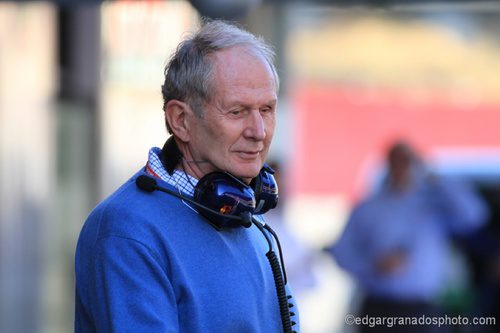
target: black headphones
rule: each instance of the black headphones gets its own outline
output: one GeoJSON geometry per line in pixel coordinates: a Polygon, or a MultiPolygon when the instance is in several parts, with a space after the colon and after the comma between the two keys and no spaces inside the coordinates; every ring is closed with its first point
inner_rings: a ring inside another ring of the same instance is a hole
{"type": "MultiPolygon", "coordinates": [[[[212,172],[202,177],[195,186],[193,199],[157,185],[156,179],[143,175],[139,176],[136,180],[137,186],[148,193],[157,190],[174,195],[194,205],[197,211],[203,216],[218,230],[243,226],[249,228],[252,224],[252,216],[263,214],[277,206],[278,200],[278,187],[274,175],[274,170],[265,163],[257,176],[248,184],[228,172],[212,172]]],[[[180,161],[182,156],[174,140],[171,136],[166,142],[160,155],[160,160],[169,174],[173,173],[175,167],[180,161]]]]}
{"type": "Polygon", "coordinates": [[[248,185],[238,178],[226,172],[213,172],[208,174],[201,178],[195,187],[195,191],[194,198],[192,199],[165,187],[159,186],[156,178],[146,175],[139,175],[136,179],[136,185],[142,190],[148,192],[160,191],[177,197],[192,204],[197,211],[203,216],[218,230],[225,228],[233,228],[242,226],[249,227],[252,225],[252,216],[255,215],[263,214],[269,210],[276,207],[278,200],[278,190],[276,182],[272,174],[273,170],[269,166],[265,165],[261,170],[258,176],[248,185]]]}
{"type": "Polygon", "coordinates": [[[239,217],[257,215],[263,214],[277,206],[278,200],[278,187],[273,175],[274,170],[265,164],[258,175],[253,179],[249,185],[245,184],[242,180],[227,172],[213,172],[206,175],[199,180],[195,187],[194,200],[201,205],[221,214],[213,214],[210,210],[202,209],[198,209],[198,212],[209,220],[217,229],[245,226],[247,223],[227,217],[239,217]]]}

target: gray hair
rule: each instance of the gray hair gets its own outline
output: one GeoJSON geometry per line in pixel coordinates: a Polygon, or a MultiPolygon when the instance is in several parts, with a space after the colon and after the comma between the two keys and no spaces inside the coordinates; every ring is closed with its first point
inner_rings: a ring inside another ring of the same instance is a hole
{"type": "MultiPolygon", "coordinates": [[[[165,108],[167,103],[173,99],[182,101],[190,105],[198,116],[202,117],[204,104],[211,101],[214,91],[212,84],[212,62],[211,55],[218,51],[241,45],[245,46],[261,55],[269,65],[274,77],[277,91],[279,87],[279,79],[274,62],[275,54],[272,48],[260,38],[236,26],[222,21],[214,20],[205,23],[195,34],[181,42],[167,64],[164,71],[165,79],[162,86],[163,108],[165,108]]],[[[165,119],[168,132],[172,133],[168,123],[165,119]]]]}

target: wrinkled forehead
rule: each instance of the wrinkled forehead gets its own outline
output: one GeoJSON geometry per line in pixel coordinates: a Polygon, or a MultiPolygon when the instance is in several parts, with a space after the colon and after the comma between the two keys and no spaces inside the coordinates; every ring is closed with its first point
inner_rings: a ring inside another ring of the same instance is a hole
{"type": "Polygon", "coordinates": [[[227,77],[235,77],[243,73],[242,69],[249,66],[253,66],[254,71],[249,73],[245,73],[242,75],[259,74],[271,77],[277,90],[277,78],[273,66],[263,54],[253,46],[242,44],[219,50],[210,55],[210,60],[212,67],[212,78],[224,76],[227,77]],[[264,68],[266,72],[257,72],[264,68]]]}

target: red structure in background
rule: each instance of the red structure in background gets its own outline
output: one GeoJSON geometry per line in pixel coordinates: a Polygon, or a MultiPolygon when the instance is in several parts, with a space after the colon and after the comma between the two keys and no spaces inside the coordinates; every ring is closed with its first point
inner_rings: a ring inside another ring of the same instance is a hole
{"type": "Polygon", "coordinates": [[[294,117],[295,147],[291,164],[291,191],[295,194],[345,194],[350,201],[359,195],[357,185],[363,164],[371,157],[379,156],[393,139],[405,138],[416,145],[423,154],[436,147],[463,148],[488,147],[500,147],[500,102],[488,103],[478,97],[471,101],[462,96],[445,91],[426,91],[420,97],[410,90],[400,89],[370,89],[355,87],[315,85],[296,86],[290,94],[294,117]]]}

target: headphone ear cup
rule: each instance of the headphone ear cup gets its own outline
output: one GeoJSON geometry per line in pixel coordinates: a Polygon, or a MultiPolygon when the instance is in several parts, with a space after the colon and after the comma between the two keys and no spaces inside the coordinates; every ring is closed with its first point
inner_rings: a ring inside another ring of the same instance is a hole
{"type": "MultiPolygon", "coordinates": [[[[199,180],[195,188],[194,200],[200,204],[224,215],[241,217],[243,213],[248,213],[253,214],[256,205],[255,194],[252,188],[231,175],[221,172],[213,172],[206,175],[199,180]]],[[[238,227],[242,226],[241,220],[236,220],[232,218],[226,218],[222,216],[216,215],[206,210],[200,209],[196,209],[200,214],[209,220],[217,229],[238,227]]]]}
{"type": "Polygon", "coordinates": [[[272,174],[273,170],[265,164],[257,177],[253,178],[250,184],[254,191],[255,192],[256,206],[254,214],[258,215],[263,214],[272,209],[276,207],[278,203],[278,186],[276,180],[272,174]]]}

